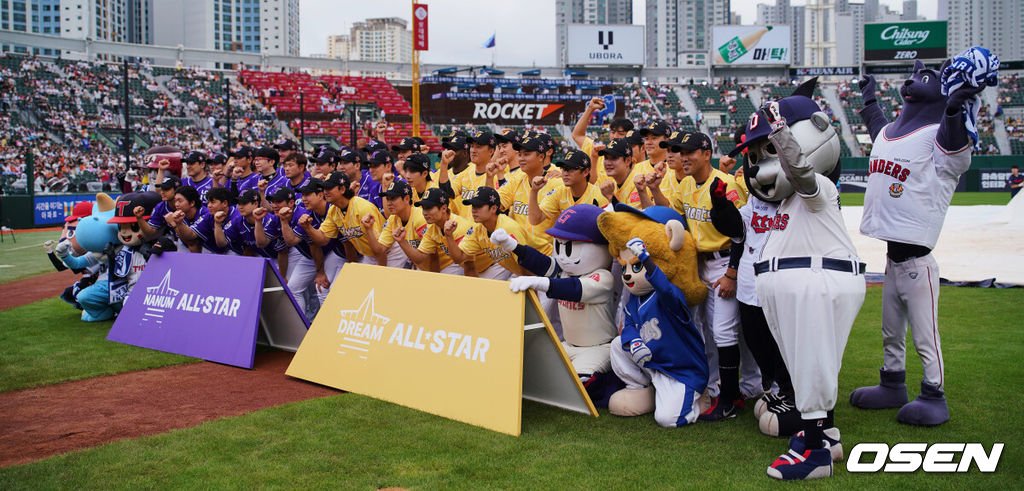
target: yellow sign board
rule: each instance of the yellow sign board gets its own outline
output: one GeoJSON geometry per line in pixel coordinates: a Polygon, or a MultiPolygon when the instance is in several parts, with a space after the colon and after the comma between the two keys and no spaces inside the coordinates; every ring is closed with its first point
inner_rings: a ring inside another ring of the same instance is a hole
{"type": "Polygon", "coordinates": [[[521,432],[521,403],[522,397],[598,416],[534,295],[512,294],[506,282],[350,263],[342,270],[286,372],[290,376],[365,395],[515,436],[521,432]]]}

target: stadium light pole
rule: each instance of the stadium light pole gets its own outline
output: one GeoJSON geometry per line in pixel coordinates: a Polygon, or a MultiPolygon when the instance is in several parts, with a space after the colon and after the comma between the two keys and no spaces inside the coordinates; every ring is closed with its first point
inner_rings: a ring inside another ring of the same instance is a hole
{"type": "Polygon", "coordinates": [[[123,149],[125,160],[125,171],[127,172],[130,168],[131,128],[129,89],[129,80],[128,61],[126,57],[123,61],[123,90],[124,122],[123,149]]]}
{"type": "Polygon", "coordinates": [[[304,153],[305,151],[305,125],[304,98],[304,94],[300,93],[300,147],[304,153]]]}
{"type": "Polygon", "coordinates": [[[225,93],[226,123],[226,149],[225,153],[230,152],[232,147],[231,130],[233,126],[232,122],[231,103],[231,93],[230,84],[226,74],[222,73],[221,75],[222,79],[222,83],[225,93]]]}

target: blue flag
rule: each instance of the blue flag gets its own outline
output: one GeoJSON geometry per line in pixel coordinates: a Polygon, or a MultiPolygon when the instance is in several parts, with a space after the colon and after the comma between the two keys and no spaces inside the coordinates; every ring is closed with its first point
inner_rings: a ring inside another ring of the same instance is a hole
{"type": "Polygon", "coordinates": [[[491,35],[485,43],[483,43],[482,47],[485,48],[494,48],[496,43],[495,40],[496,33],[491,35]]]}

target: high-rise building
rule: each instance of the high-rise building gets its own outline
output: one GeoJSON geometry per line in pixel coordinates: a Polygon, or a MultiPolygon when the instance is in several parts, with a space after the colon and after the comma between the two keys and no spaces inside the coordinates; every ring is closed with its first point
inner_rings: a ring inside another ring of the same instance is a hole
{"type": "Polygon", "coordinates": [[[865,0],[864,5],[864,14],[865,22],[876,22],[880,11],[879,4],[879,0],[865,0]]]}
{"type": "Polygon", "coordinates": [[[412,31],[407,29],[408,23],[404,19],[396,17],[388,18],[373,18],[360,22],[353,23],[350,32],[350,58],[354,60],[386,62],[411,63],[412,59],[412,31]]]}
{"type": "Polygon", "coordinates": [[[567,35],[569,24],[596,24],[601,25],[632,24],[632,0],[556,0],[555,11],[556,44],[557,62],[558,66],[565,66],[568,52],[567,35]]]}
{"type": "Polygon", "coordinates": [[[985,47],[1004,59],[1019,59],[1024,50],[1024,6],[1020,0],[939,0],[940,15],[945,11],[948,22],[948,55],[953,56],[964,50],[973,46],[985,47]]]}
{"type": "Polygon", "coordinates": [[[154,26],[153,44],[225,51],[236,51],[274,55],[298,56],[300,51],[299,38],[299,0],[160,0],[154,2],[155,17],[161,20],[154,26]]]}
{"type": "Polygon", "coordinates": [[[350,35],[345,34],[343,35],[338,35],[328,36],[327,41],[327,58],[346,59],[350,59],[350,49],[351,45],[350,40],[350,35]]]}
{"type": "MultiPolygon", "coordinates": [[[[142,44],[151,44],[153,40],[153,0],[110,0],[101,2],[78,0],[0,0],[0,28],[79,39],[89,38],[98,40],[142,44]]],[[[48,56],[56,56],[56,50],[25,46],[16,46],[3,44],[2,51],[27,52],[48,56]]]]}
{"type": "Polygon", "coordinates": [[[646,57],[648,65],[659,67],[691,67],[706,66],[709,49],[711,44],[712,26],[732,24],[730,0],[646,0],[646,57]]]}
{"type": "Polygon", "coordinates": [[[917,0],[903,0],[902,5],[902,9],[901,20],[908,21],[918,20],[917,5],[917,0]]]}
{"type": "Polygon", "coordinates": [[[841,66],[856,66],[860,64],[863,57],[865,3],[848,3],[843,11],[836,13],[836,39],[843,41],[836,43],[836,65],[841,66]]]}
{"type": "Polygon", "coordinates": [[[836,6],[834,0],[808,0],[805,9],[805,47],[804,60],[808,66],[836,66],[836,43],[835,22],[836,6]]]}
{"type": "Polygon", "coordinates": [[[777,0],[775,5],[757,4],[757,25],[790,25],[791,37],[791,64],[798,66],[803,65],[804,16],[805,6],[791,6],[790,0],[777,0]]]}

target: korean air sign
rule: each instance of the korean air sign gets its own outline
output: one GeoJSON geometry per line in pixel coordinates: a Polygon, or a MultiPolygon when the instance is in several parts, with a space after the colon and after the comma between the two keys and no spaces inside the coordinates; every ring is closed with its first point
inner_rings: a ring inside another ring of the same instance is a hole
{"type": "Polygon", "coordinates": [[[599,65],[617,65],[642,66],[645,62],[644,26],[626,25],[593,25],[573,24],[567,26],[567,64],[574,66],[599,65]]]}

